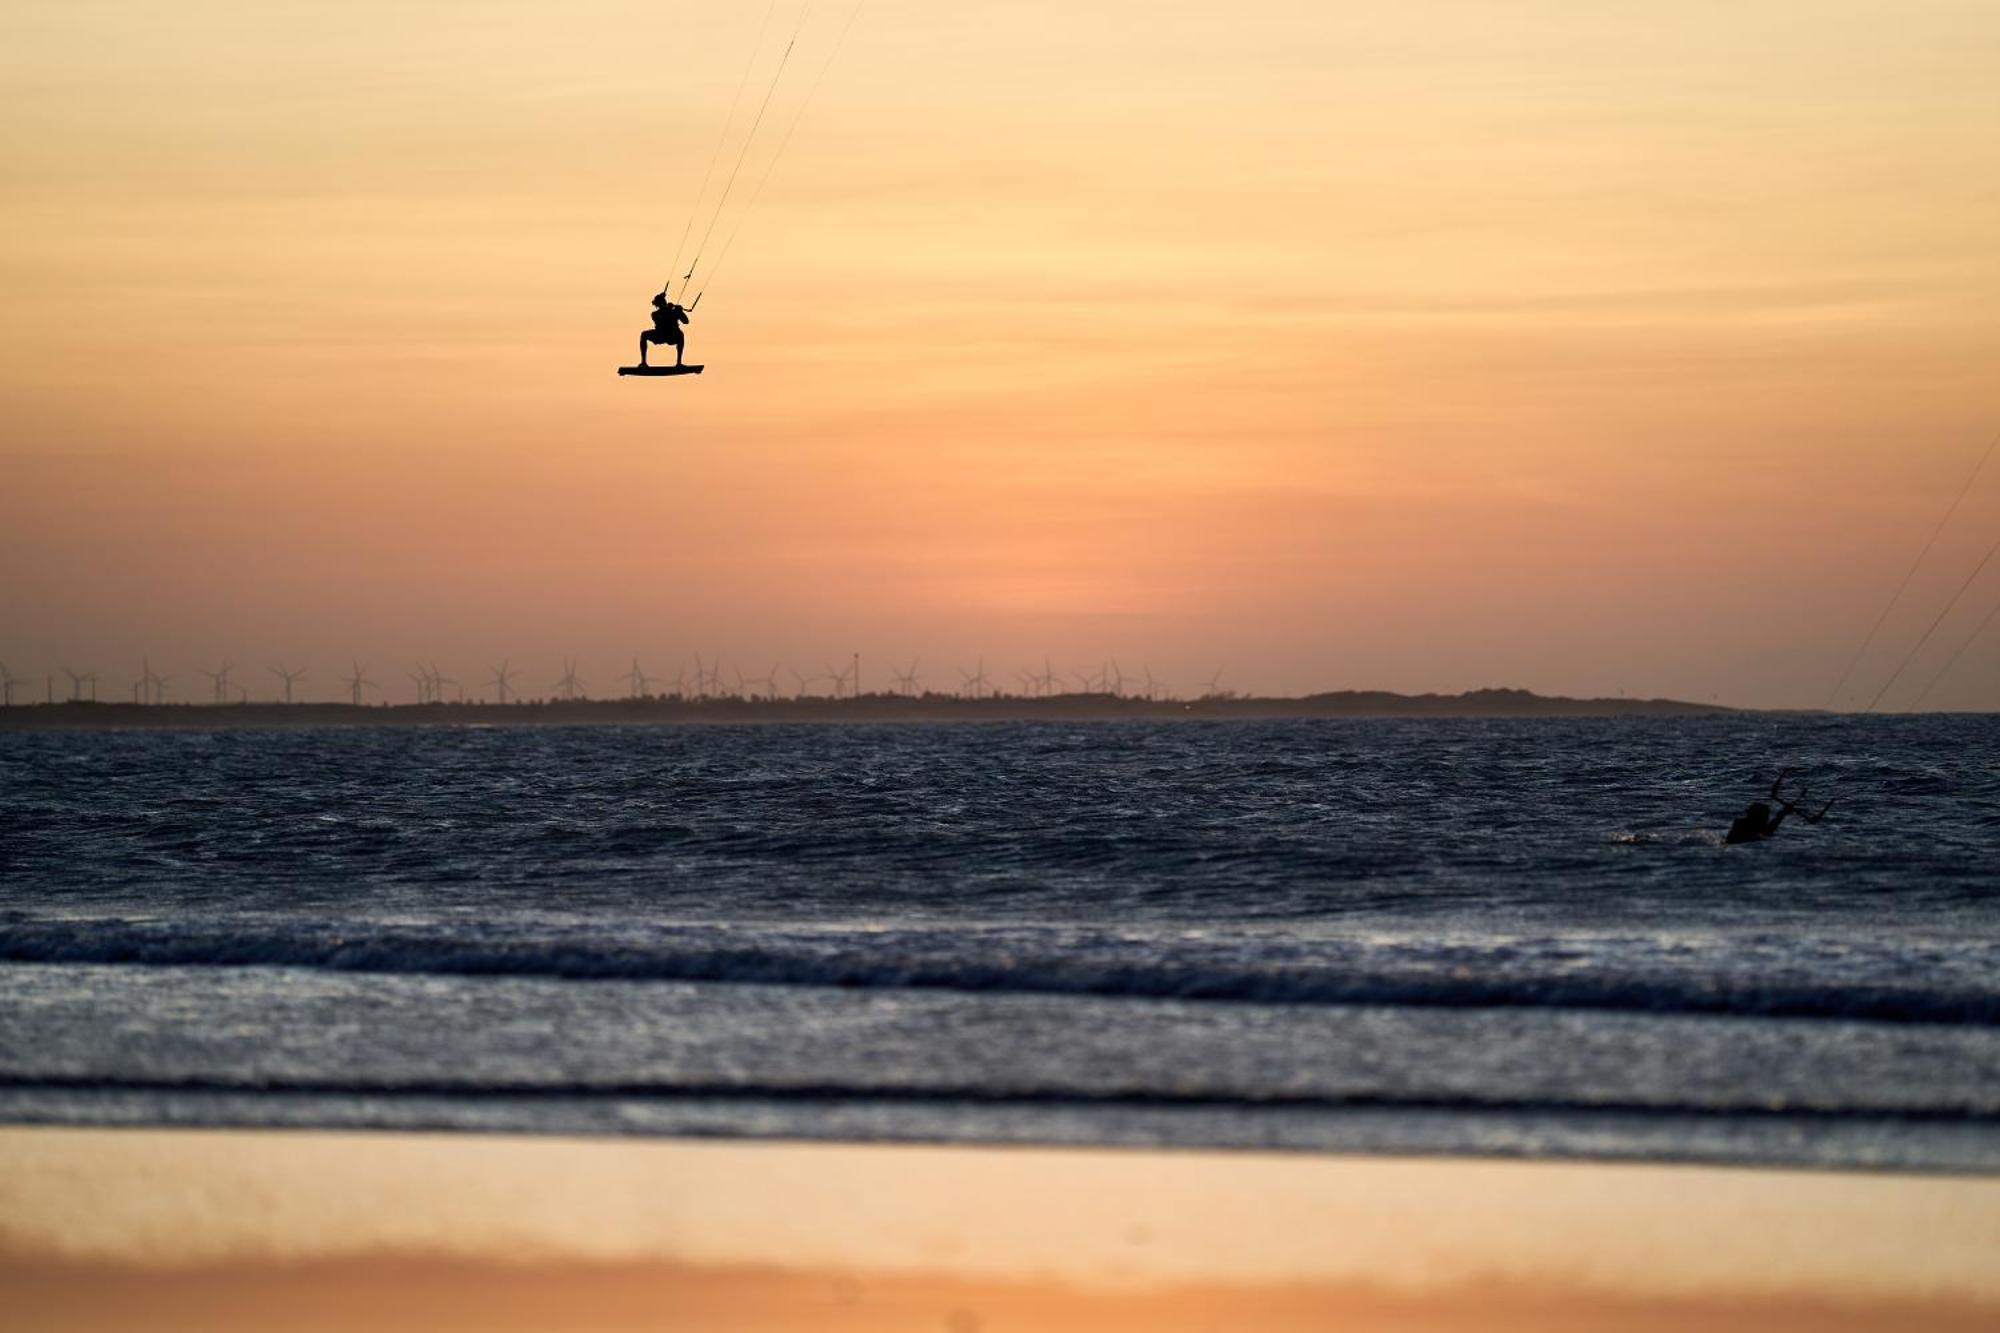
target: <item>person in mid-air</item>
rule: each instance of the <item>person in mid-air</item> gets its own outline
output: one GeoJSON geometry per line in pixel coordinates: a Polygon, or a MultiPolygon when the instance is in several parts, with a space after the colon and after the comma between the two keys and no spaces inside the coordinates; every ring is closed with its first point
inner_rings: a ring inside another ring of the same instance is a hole
{"type": "Polygon", "coordinates": [[[1731,825],[1724,839],[1725,844],[1740,844],[1772,837],[1787,817],[1796,813],[1809,824],[1817,824],[1826,814],[1832,802],[1828,801],[1815,813],[1808,813],[1800,808],[1807,798],[1808,792],[1802,788],[1797,801],[1789,800],[1782,795],[1782,789],[1792,770],[1786,769],[1781,771],[1770,790],[1769,799],[1779,807],[1774,815],[1771,804],[1764,801],[1753,802],[1731,825]]]}
{"type": "Polygon", "coordinates": [[[676,356],[676,368],[684,363],[685,338],[680,327],[689,323],[689,315],[685,307],[669,299],[668,292],[664,289],[652,298],[652,329],[641,333],[639,344],[639,363],[642,368],[647,365],[647,349],[650,344],[662,343],[673,346],[676,356]]]}

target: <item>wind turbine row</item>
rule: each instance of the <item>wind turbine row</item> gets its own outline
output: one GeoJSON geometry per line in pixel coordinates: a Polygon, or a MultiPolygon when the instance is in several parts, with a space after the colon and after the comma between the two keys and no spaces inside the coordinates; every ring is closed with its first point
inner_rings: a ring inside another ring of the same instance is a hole
{"type": "MultiPolygon", "coordinates": [[[[726,687],[720,655],[710,659],[697,652],[691,674],[682,666],[671,679],[646,673],[636,654],[620,677],[627,699],[669,698],[692,701],[760,699],[775,703],[780,697],[780,673],[792,681],[792,698],[860,698],[861,656],[855,653],[844,667],[826,664],[821,672],[806,675],[777,662],[763,675],[750,675],[734,664],[726,687]],[[670,687],[656,697],[656,685],[670,687]]],[[[1047,698],[1071,691],[1151,701],[1174,698],[1172,687],[1147,668],[1135,679],[1114,659],[1071,672],[1060,672],[1046,656],[1041,664],[1016,671],[1022,698],[1047,698]]],[[[415,686],[418,705],[467,701],[463,685],[429,661],[404,674],[415,686]]],[[[131,691],[134,704],[165,705],[173,675],[156,673],[147,656],[131,691]]],[[[1000,697],[982,657],[969,667],[958,667],[959,684],[953,697],[976,699],[1000,697]]],[[[249,690],[233,686],[231,663],[198,671],[209,683],[211,704],[249,703],[249,690]]],[[[520,671],[504,658],[482,683],[504,705],[521,703],[520,671]]],[[[573,658],[563,658],[561,674],[549,686],[553,696],[567,703],[589,699],[588,686],[573,658]]],[[[356,659],[347,674],[338,677],[352,706],[364,706],[370,692],[382,689],[356,659]]],[[[285,704],[299,703],[298,687],[310,679],[307,670],[282,664],[268,667],[285,704]]],[[[98,675],[64,666],[60,670],[69,680],[68,702],[97,702],[98,675]]],[[[890,668],[896,697],[915,698],[926,695],[919,673],[920,659],[912,658],[907,669],[890,668]]],[[[0,663],[0,706],[13,707],[22,680],[0,663]]],[[[1224,699],[1220,669],[1200,684],[1200,700],[1224,699]]],[[[48,700],[55,701],[53,678],[49,678],[48,700]]]]}

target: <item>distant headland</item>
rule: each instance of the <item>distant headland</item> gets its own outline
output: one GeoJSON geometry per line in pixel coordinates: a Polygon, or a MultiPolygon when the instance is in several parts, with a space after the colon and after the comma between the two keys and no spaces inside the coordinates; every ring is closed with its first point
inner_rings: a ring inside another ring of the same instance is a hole
{"type": "Polygon", "coordinates": [[[306,727],[940,723],[1421,718],[1559,718],[1722,715],[1739,710],[1667,699],[1550,697],[1518,689],[1482,689],[1459,694],[1401,694],[1384,691],[1340,691],[1296,697],[1214,696],[1193,700],[1155,700],[1104,693],[1075,693],[1041,697],[872,694],[840,698],[683,697],[674,695],[595,699],[357,705],[333,702],[184,704],[62,702],[0,708],[0,730],[149,729],[254,729],[306,727]]]}

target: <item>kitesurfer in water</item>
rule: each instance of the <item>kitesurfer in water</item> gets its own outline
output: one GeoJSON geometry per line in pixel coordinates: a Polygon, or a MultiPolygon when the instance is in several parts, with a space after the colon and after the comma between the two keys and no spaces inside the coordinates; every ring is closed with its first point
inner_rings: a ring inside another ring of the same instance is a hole
{"type": "Polygon", "coordinates": [[[676,355],[675,367],[683,365],[685,338],[680,328],[689,322],[688,310],[672,300],[664,289],[652,298],[652,329],[641,333],[639,344],[639,365],[644,368],[647,364],[647,349],[650,344],[663,343],[673,347],[676,355]]]}
{"type": "Polygon", "coordinates": [[[1788,816],[1795,814],[1810,824],[1818,824],[1832,804],[1830,800],[1815,813],[1808,813],[1799,807],[1807,798],[1807,792],[1802,788],[1797,801],[1788,800],[1782,794],[1782,789],[1792,770],[1784,769],[1770,788],[1769,799],[1779,807],[1774,815],[1771,804],[1764,801],[1753,802],[1731,825],[1724,839],[1726,844],[1738,844],[1770,838],[1788,816]]]}

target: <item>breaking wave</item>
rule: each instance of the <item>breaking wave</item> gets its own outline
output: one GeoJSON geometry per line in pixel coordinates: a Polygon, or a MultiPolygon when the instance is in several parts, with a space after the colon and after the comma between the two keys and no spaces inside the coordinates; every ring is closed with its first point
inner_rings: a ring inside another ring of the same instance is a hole
{"type": "Polygon", "coordinates": [[[781,926],[665,925],[625,931],[434,924],[232,921],[177,923],[112,919],[29,919],[0,919],[0,962],[41,964],[300,968],[358,972],[1064,994],[1287,1004],[1529,1007],[2000,1024],[2000,943],[1909,940],[1833,947],[1776,935],[1661,938],[1624,935],[1318,939],[1031,927],[867,929],[781,926]]]}

